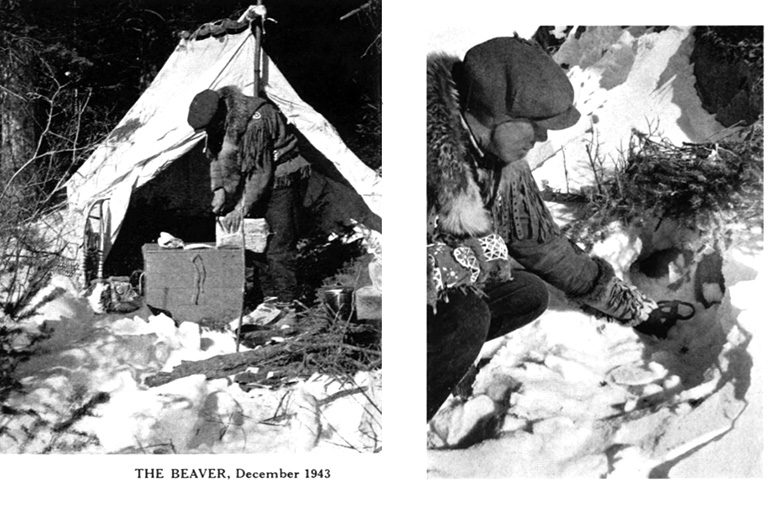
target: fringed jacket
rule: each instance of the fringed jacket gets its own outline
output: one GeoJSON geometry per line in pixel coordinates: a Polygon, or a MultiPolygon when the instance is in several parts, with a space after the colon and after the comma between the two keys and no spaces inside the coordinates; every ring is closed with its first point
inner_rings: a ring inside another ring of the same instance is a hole
{"type": "Polygon", "coordinates": [[[208,137],[207,148],[211,162],[211,185],[213,190],[224,188],[229,196],[238,197],[246,217],[257,204],[269,188],[277,188],[288,185],[295,179],[306,176],[310,170],[310,165],[299,153],[297,138],[290,130],[284,116],[275,105],[262,98],[247,96],[234,86],[227,86],[217,90],[226,108],[226,114],[216,122],[211,122],[206,129],[208,137]]]}
{"type": "MultiPolygon", "coordinates": [[[[604,260],[591,257],[569,241],[560,231],[543,201],[527,163],[523,160],[507,165],[479,151],[461,115],[458,91],[453,77],[460,60],[456,57],[443,54],[431,54],[427,61],[427,171],[428,243],[453,246],[495,231],[505,241],[510,256],[527,270],[539,276],[571,297],[585,304],[600,304],[607,296],[610,281],[615,280],[613,268],[604,260]]],[[[614,311],[616,304],[598,308],[612,316],[621,317],[627,311],[614,311]]],[[[434,268],[429,268],[429,279],[434,274],[434,268]]],[[[428,294],[436,291],[428,285],[428,294]]]]}

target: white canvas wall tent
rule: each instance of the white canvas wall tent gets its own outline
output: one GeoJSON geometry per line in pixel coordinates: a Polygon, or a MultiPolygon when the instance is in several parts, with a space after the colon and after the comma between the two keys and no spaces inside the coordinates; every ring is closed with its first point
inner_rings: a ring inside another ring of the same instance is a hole
{"type": "MultiPolygon", "coordinates": [[[[67,183],[68,202],[67,225],[71,232],[68,257],[75,260],[83,260],[83,233],[94,220],[104,230],[103,257],[111,251],[128,224],[140,224],[149,218],[146,206],[153,203],[164,206],[164,214],[170,218],[177,213],[196,214],[208,209],[210,201],[207,163],[202,154],[204,133],[194,133],[186,122],[188,107],[193,96],[204,89],[216,89],[228,85],[238,86],[247,94],[253,94],[255,42],[248,23],[226,20],[205,25],[179,43],[152,83],[119,123],[67,183]],[[89,222],[87,216],[104,209],[89,222]],[[140,217],[130,219],[136,209],[140,217]]],[[[380,175],[366,165],[346,147],[336,131],[323,116],[302,100],[268,56],[261,51],[261,88],[311,145],[317,155],[324,158],[354,190],[351,194],[375,218],[380,212],[380,175]]]]}

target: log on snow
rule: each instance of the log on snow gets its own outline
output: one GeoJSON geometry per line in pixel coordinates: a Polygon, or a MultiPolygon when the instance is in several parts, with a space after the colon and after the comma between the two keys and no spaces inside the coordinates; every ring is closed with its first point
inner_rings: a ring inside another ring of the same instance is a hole
{"type": "Polygon", "coordinates": [[[166,384],[177,379],[197,374],[205,375],[207,379],[222,378],[243,371],[249,367],[260,364],[264,361],[287,350],[285,346],[279,344],[270,346],[263,346],[255,350],[219,355],[201,361],[184,361],[170,372],[161,372],[147,377],[143,382],[150,387],[154,387],[166,384]]]}

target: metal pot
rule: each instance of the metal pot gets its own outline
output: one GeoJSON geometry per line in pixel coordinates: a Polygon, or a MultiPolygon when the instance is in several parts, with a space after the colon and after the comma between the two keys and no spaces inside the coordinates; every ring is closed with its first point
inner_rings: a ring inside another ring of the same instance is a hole
{"type": "Polygon", "coordinates": [[[330,312],[340,319],[346,320],[350,319],[354,308],[353,304],[354,294],[354,287],[350,286],[335,286],[323,288],[323,299],[330,312]]]}

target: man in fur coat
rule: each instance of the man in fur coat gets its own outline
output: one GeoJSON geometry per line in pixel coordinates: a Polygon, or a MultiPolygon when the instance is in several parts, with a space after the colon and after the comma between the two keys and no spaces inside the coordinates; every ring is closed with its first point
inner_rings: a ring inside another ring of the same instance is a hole
{"type": "Polygon", "coordinates": [[[518,37],[492,39],[469,49],[463,61],[452,55],[430,54],[427,61],[428,239],[428,419],[432,417],[473,363],[485,341],[507,333],[530,322],[544,312],[549,300],[544,280],[587,308],[634,327],[646,320],[657,304],[615,276],[613,268],[604,260],[587,255],[563,236],[543,201],[524,157],[536,142],[547,140],[547,131],[573,127],[580,115],[573,105],[574,91],[564,72],[542,49],[518,37]],[[523,266],[524,270],[510,270],[511,259],[523,266]]]}
{"type": "MultiPolygon", "coordinates": [[[[242,218],[265,218],[270,227],[266,258],[279,304],[290,311],[292,303],[297,297],[296,260],[300,210],[305,208],[311,211],[316,227],[325,232],[338,231],[356,222],[381,233],[381,220],[349,185],[327,176],[322,160],[318,165],[320,171],[302,155],[300,148],[308,148],[279,109],[265,98],[248,96],[235,86],[226,86],[216,90],[205,90],[195,95],[189,107],[188,124],[195,130],[205,130],[207,135],[206,149],[210,162],[211,188],[213,192],[212,210],[226,231],[238,231],[242,218]]],[[[255,254],[246,251],[246,307],[253,308],[262,300],[257,284],[255,254]]]]}
{"type": "MultiPolygon", "coordinates": [[[[188,123],[195,130],[205,129],[207,136],[206,151],[210,161],[211,188],[213,192],[212,210],[225,230],[236,233],[243,218],[265,218],[270,227],[271,234],[266,251],[267,262],[280,305],[289,308],[297,296],[296,263],[296,249],[300,184],[310,174],[310,165],[299,152],[296,136],[289,129],[285,118],[278,108],[264,98],[247,96],[234,86],[226,86],[218,90],[204,90],[195,96],[189,107],[188,123]]],[[[252,309],[259,301],[256,272],[255,254],[247,252],[246,263],[248,268],[246,306],[252,309]]]]}

